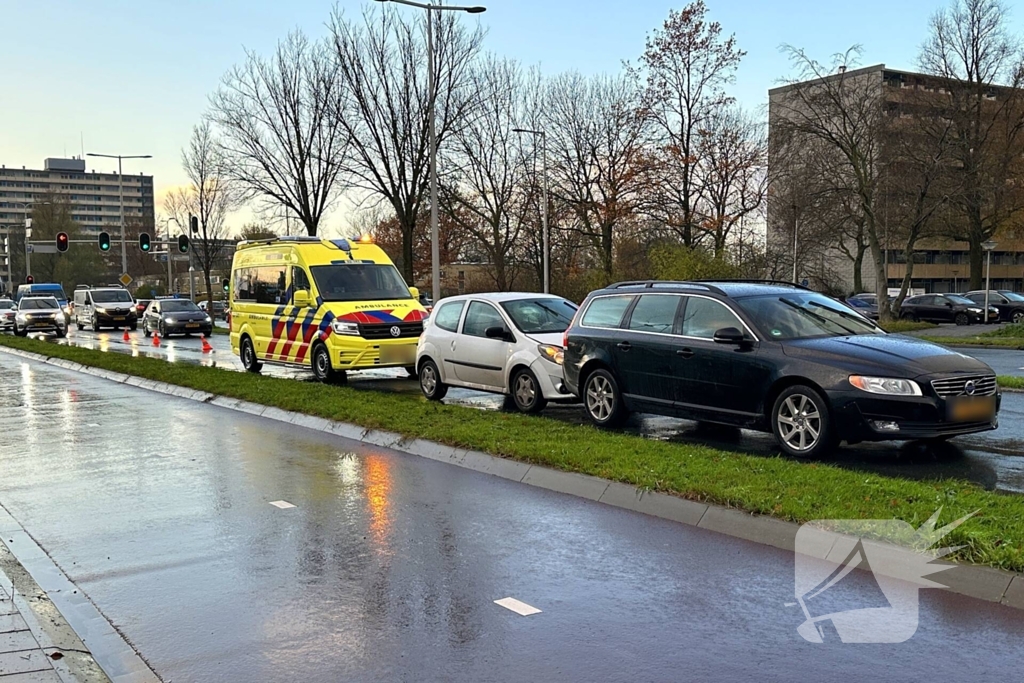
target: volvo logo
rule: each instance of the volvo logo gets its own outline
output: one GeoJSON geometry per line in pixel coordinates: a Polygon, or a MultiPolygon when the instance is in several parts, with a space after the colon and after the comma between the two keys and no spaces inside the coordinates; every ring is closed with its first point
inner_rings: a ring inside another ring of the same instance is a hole
{"type": "Polygon", "coordinates": [[[975,394],[976,390],[976,386],[975,381],[970,380],[965,383],[964,388],[964,393],[970,396],[975,394]]]}
{"type": "MultiPolygon", "coordinates": [[[[397,326],[393,326],[390,328],[390,332],[391,336],[395,337],[399,337],[401,334],[401,329],[397,326]]],[[[973,393],[973,389],[972,387],[972,392],[970,393],[973,393]]]]}

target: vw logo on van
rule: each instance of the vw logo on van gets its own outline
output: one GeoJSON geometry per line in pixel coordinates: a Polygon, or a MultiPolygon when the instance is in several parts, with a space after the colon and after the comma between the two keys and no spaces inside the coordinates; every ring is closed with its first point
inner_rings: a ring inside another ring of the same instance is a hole
{"type": "Polygon", "coordinates": [[[390,332],[391,336],[395,337],[399,337],[401,334],[401,329],[397,326],[393,326],[390,328],[390,332]]]}

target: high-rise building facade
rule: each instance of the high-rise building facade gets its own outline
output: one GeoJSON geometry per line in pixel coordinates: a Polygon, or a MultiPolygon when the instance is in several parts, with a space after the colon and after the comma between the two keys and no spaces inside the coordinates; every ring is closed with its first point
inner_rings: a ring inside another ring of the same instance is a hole
{"type": "MultiPolygon", "coordinates": [[[[24,225],[24,221],[31,213],[31,205],[51,195],[62,195],[70,201],[74,220],[81,225],[83,233],[91,235],[104,231],[120,235],[120,206],[119,177],[117,173],[99,173],[92,170],[86,172],[86,162],[82,159],[47,158],[41,170],[0,166],[0,224],[24,225]]],[[[125,224],[141,223],[150,227],[155,220],[153,176],[124,174],[122,178],[125,224]]]]}

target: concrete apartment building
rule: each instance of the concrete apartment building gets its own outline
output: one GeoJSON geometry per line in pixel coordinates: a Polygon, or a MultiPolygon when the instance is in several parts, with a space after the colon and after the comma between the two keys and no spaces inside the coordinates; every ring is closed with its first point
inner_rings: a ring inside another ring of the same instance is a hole
{"type": "MultiPolygon", "coordinates": [[[[84,235],[94,235],[105,230],[115,237],[120,234],[119,178],[117,173],[99,173],[92,170],[86,171],[85,159],[46,158],[42,170],[0,166],[0,224],[24,225],[24,220],[31,212],[31,208],[24,205],[40,201],[48,194],[65,195],[71,201],[73,219],[81,225],[84,235]]],[[[155,218],[153,176],[125,174],[122,179],[126,225],[136,222],[153,225],[155,218]]]]}
{"type": "MultiPolygon", "coordinates": [[[[791,272],[794,250],[794,224],[796,228],[796,255],[798,279],[806,279],[815,287],[825,286],[825,280],[848,293],[853,291],[853,262],[838,244],[841,238],[806,224],[814,218],[806,216],[779,191],[777,181],[791,171],[792,156],[785,159],[777,155],[769,160],[769,173],[772,189],[769,196],[767,220],[767,243],[769,251],[777,256],[787,275],[791,272]],[[801,233],[826,235],[816,243],[801,243],[801,233]]],[[[916,116],[927,115],[927,93],[943,94],[942,80],[927,75],[890,69],[881,64],[827,77],[845,79],[844,83],[860,92],[872,92],[882,99],[882,106],[911,131],[916,116]]],[[[945,238],[927,238],[917,242],[911,288],[929,293],[962,292],[968,288],[970,271],[968,243],[945,238]]],[[[998,244],[991,257],[991,287],[1024,292],[1024,231],[1009,227],[994,238],[998,244]]],[[[781,117],[789,115],[795,105],[794,88],[806,86],[807,82],[769,90],[769,148],[779,133],[781,117]]],[[[890,290],[901,286],[907,268],[902,244],[895,238],[882,252],[890,290]]],[[[873,292],[875,288],[875,269],[870,250],[864,254],[862,267],[863,289],[873,292]]],[[[887,232],[884,212],[879,218],[881,232],[887,232]]],[[[994,87],[988,99],[995,99],[1001,89],[994,87]]],[[[893,233],[898,233],[899,225],[891,225],[893,233]]]]}

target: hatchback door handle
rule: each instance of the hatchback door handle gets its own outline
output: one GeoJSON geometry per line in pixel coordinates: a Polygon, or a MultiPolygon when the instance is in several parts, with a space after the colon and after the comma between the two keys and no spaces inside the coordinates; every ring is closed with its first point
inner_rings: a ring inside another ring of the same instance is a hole
{"type": "Polygon", "coordinates": [[[695,353],[689,348],[676,349],[676,354],[684,358],[691,358],[695,353]]]}
{"type": "Polygon", "coordinates": [[[629,351],[631,347],[631,346],[630,342],[626,341],[617,344],[618,348],[624,351],[629,351]]]}

